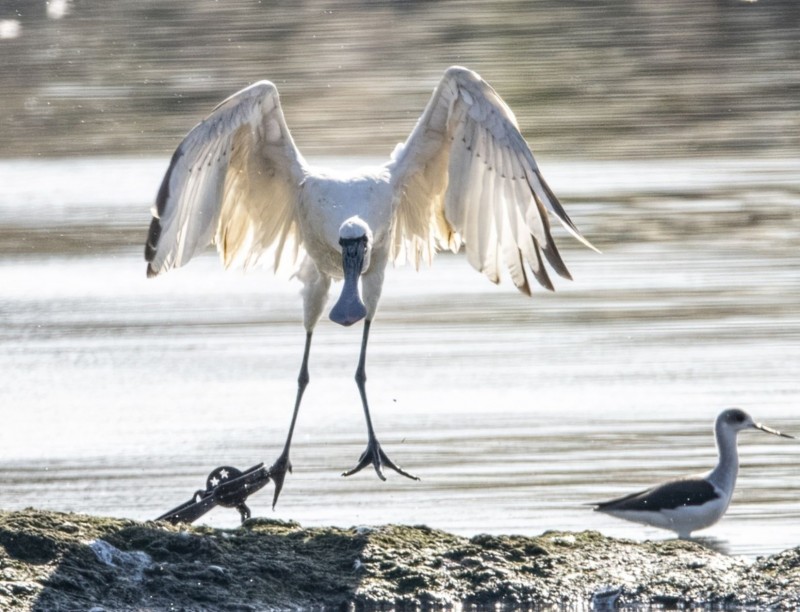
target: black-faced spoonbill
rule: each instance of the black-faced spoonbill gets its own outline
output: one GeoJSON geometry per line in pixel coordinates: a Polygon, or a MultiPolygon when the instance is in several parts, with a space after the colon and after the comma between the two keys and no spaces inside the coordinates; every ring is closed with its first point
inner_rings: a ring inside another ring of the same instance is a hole
{"type": "Polygon", "coordinates": [[[437,249],[465,247],[468,263],[497,283],[504,265],[517,289],[530,296],[529,273],[544,287],[553,289],[541,255],[561,277],[571,278],[551,236],[548,213],[553,213],[571,234],[590,248],[546,183],[509,107],[479,75],[463,67],[449,67],[407,141],[397,146],[388,163],[343,177],[311,167],[297,149],[285,122],[275,85],[262,80],[222,101],[206,119],[192,129],[175,151],[158,193],[145,249],[148,277],[184,265],[202,247],[215,242],[226,267],[249,264],[268,255],[273,266],[300,261],[296,275],[302,282],[306,337],[294,410],[284,449],[269,471],[276,485],[273,504],[277,501],[287,471],[291,471],[289,452],[300,403],[309,380],[308,363],[313,331],[326,303],[331,280],[344,280],[340,296],[330,313],[331,320],[347,327],[365,318],[360,355],[355,376],[366,420],[368,443],[356,466],[343,473],[347,477],[371,464],[383,480],[383,465],[409,478],[417,479],[387,458],[374,433],[365,389],[368,334],[379,303],[387,262],[430,260],[437,249]]]}
{"type": "Polygon", "coordinates": [[[732,407],[720,413],[715,422],[715,434],[719,457],[717,466],[708,473],[669,481],[646,490],[608,501],[596,504],[595,510],[623,519],[676,532],[679,538],[689,538],[692,532],[709,527],[719,521],[728,508],[734,489],[739,468],[737,446],[737,432],[747,429],[755,429],[786,438],[795,438],[755,422],[748,413],[732,407]]]}

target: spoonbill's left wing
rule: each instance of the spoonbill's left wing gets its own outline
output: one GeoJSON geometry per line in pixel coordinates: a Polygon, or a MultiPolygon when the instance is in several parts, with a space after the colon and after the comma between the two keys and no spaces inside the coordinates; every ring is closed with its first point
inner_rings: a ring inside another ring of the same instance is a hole
{"type": "Polygon", "coordinates": [[[470,264],[494,282],[499,282],[502,263],[507,268],[516,287],[530,296],[530,288],[525,262],[541,286],[553,288],[542,260],[542,253],[555,271],[567,278],[571,278],[551,236],[548,213],[554,214],[572,235],[590,248],[594,248],[579,232],[545,181],[510,109],[490,85],[474,72],[459,66],[447,70],[412,133],[404,144],[398,145],[388,166],[398,198],[393,239],[393,254],[396,260],[409,255],[417,261],[423,256],[429,259],[438,248],[449,247],[456,252],[463,244],[470,264]]]}
{"type": "Polygon", "coordinates": [[[274,267],[279,267],[282,251],[287,259],[296,258],[301,245],[297,222],[297,211],[301,184],[307,172],[307,167],[290,134],[283,115],[276,87],[270,81],[260,81],[234,94],[217,106],[208,117],[190,131],[175,151],[158,193],[145,250],[148,277],[186,264],[198,249],[215,242],[226,266],[251,263],[267,252],[274,252],[274,267]]]}

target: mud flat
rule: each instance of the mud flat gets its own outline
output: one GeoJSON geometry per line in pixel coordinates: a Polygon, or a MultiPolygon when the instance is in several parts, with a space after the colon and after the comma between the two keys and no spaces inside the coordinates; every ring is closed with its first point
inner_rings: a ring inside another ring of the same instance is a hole
{"type": "Polygon", "coordinates": [[[468,539],[421,526],[398,526],[307,529],[296,523],[255,519],[232,531],[30,510],[0,513],[0,610],[251,610],[316,608],[349,609],[506,607],[510,609],[713,606],[716,610],[761,607],[796,609],[800,604],[800,547],[750,563],[717,553],[691,541],[639,542],[609,538],[595,532],[548,532],[536,537],[478,535],[468,539]]]}

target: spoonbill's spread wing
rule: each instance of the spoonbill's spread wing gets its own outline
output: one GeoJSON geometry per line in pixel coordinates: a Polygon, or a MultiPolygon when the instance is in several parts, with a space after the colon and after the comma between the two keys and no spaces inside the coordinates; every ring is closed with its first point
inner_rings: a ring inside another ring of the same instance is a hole
{"type": "Polygon", "coordinates": [[[502,263],[506,266],[516,287],[526,294],[530,293],[525,261],[541,286],[553,288],[542,261],[542,253],[556,272],[570,279],[550,232],[548,212],[553,213],[573,236],[591,248],[570,219],[545,181],[510,109],[490,85],[474,72],[460,67],[451,67],[446,72],[408,140],[396,148],[389,166],[398,198],[393,239],[393,255],[397,260],[409,255],[418,262],[421,257],[431,258],[437,248],[448,247],[456,252],[464,244],[469,263],[495,282],[499,282],[502,263]]]}
{"type": "Polygon", "coordinates": [[[203,121],[193,128],[175,151],[158,193],[145,251],[149,277],[186,264],[198,249],[215,242],[226,266],[251,264],[270,249],[274,249],[274,267],[278,267],[282,251],[290,250],[296,259],[300,247],[296,219],[300,185],[306,173],[306,164],[294,143],[285,122],[276,87],[268,81],[260,81],[227,98],[203,121]]]}

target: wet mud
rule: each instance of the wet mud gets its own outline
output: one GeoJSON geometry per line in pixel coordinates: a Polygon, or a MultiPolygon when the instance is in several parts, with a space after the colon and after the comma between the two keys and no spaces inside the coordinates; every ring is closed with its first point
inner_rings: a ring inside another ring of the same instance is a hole
{"type": "Polygon", "coordinates": [[[378,527],[306,528],[294,523],[253,518],[237,529],[225,530],[30,510],[0,513],[0,607],[4,610],[251,610],[314,608],[318,609],[503,608],[513,609],[663,607],[712,606],[717,609],[764,607],[795,610],[800,603],[800,548],[748,562],[721,554],[692,541],[640,542],[609,538],[595,532],[548,532],[536,537],[479,535],[468,539],[421,526],[386,525],[378,527]]]}

